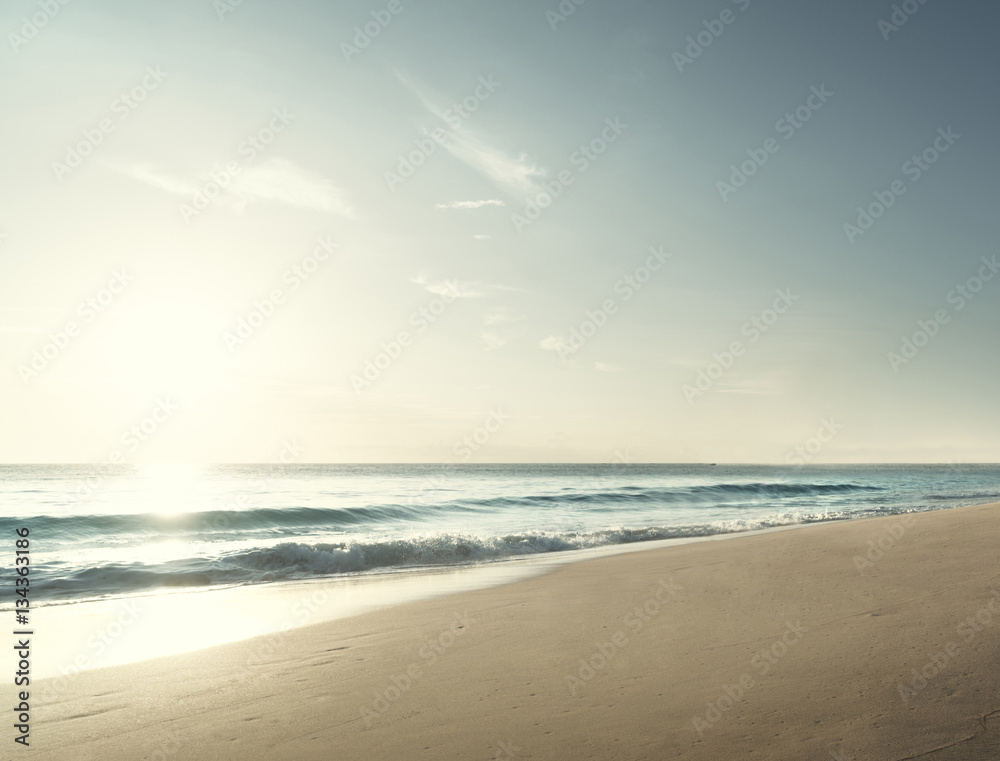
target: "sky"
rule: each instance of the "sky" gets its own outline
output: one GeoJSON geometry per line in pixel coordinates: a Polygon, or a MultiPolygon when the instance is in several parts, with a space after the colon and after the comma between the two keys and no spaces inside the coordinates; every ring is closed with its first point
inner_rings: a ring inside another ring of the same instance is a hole
{"type": "Polygon", "coordinates": [[[151,4],[109,0],[9,0],[0,11],[0,462],[782,462],[999,462],[1000,294],[996,72],[998,7],[984,3],[886,2],[512,0],[287,2],[196,0],[151,4]]]}

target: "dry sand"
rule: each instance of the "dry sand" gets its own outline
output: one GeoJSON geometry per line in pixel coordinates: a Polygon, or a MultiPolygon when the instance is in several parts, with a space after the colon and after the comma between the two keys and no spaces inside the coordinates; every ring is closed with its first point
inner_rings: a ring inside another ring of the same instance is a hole
{"type": "Polygon", "coordinates": [[[31,751],[15,747],[11,755],[65,761],[164,759],[262,760],[409,759],[817,759],[962,761],[1000,758],[1000,591],[1000,504],[914,515],[907,526],[897,517],[854,521],[588,560],[525,581],[396,607],[188,654],[84,673],[32,713],[31,751]]]}

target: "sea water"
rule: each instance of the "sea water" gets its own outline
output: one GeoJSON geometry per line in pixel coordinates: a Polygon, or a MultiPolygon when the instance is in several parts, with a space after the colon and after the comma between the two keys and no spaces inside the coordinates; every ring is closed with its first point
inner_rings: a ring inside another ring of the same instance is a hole
{"type": "Polygon", "coordinates": [[[653,540],[695,538],[782,526],[924,511],[1000,500],[1000,465],[896,465],[799,467],[680,465],[292,465],[140,466],[0,465],[0,535],[15,539],[14,529],[28,527],[31,540],[31,592],[34,605],[165,590],[200,589],[323,578],[344,578],[506,562],[558,553],[568,561],[590,548],[636,546],[653,540]]]}

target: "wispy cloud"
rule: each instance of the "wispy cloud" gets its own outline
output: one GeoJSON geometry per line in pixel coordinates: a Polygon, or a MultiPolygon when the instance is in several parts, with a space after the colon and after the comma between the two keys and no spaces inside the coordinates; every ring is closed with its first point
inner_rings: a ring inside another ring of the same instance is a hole
{"type": "Polygon", "coordinates": [[[487,296],[491,292],[519,292],[523,289],[497,284],[487,284],[480,281],[461,281],[457,279],[432,281],[428,279],[422,274],[411,278],[411,282],[424,287],[427,291],[440,295],[450,295],[460,298],[471,298],[487,296]]]}
{"type": "Polygon", "coordinates": [[[500,348],[505,345],[514,337],[525,332],[526,328],[522,323],[527,319],[522,315],[518,315],[505,306],[484,315],[484,325],[486,329],[482,332],[481,337],[487,351],[500,348]]]}
{"type": "MultiPolygon", "coordinates": [[[[347,202],[344,191],[317,173],[302,168],[285,159],[273,157],[264,162],[243,168],[241,172],[233,177],[215,202],[241,213],[250,201],[267,201],[354,217],[354,211],[347,202]]],[[[117,168],[120,173],[173,195],[190,197],[211,181],[210,175],[206,174],[193,178],[178,177],[143,164],[117,168]]]]}
{"type": "Polygon", "coordinates": [[[487,240],[491,238],[491,236],[482,234],[476,234],[472,236],[476,240],[487,240]]]}
{"type": "Polygon", "coordinates": [[[453,156],[471,168],[484,175],[505,191],[518,195],[526,193],[537,194],[542,190],[535,181],[547,175],[546,169],[536,164],[525,152],[513,157],[490,144],[485,137],[472,131],[465,123],[456,126],[445,118],[448,107],[447,100],[434,93],[428,88],[396,70],[397,79],[412,93],[416,96],[426,110],[443,124],[435,128],[435,133],[442,138],[439,142],[453,156]]]}
{"type": "Polygon", "coordinates": [[[527,193],[534,194],[542,192],[535,180],[542,178],[547,174],[545,169],[537,165],[525,154],[512,158],[465,129],[451,131],[445,130],[446,137],[442,144],[454,157],[490,178],[494,183],[512,193],[519,194],[527,193]]]}
{"type": "Polygon", "coordinates": [[[507,308],[501,308],[486,315],[484,320],[486,325],[497,325],[514,322],[519,322],[527,319],[522,315],[516,315],[507,308]]]}
{"type": "Polygon", "coordinates": [[[199,188],[194,182],[163,173],[142,164],[138,164],[117,169],[123,174],[171,194],[182,195],[191,195],[199,188]]]}
{"type": "Polygon", "coordinates": [[[442,107],[432,99],[432,95],[427,87],[417,83],[412,76],[408,76],[398,69],[394,69],[393,72],[398,80],[414,95],[416,96],[426,110],[444,122],[446,107],[442,107]]]}
{"type": "Polygon", "coordinates": [[[236,177],[233,186],[233,192],[254,199],[277,201],[289,205],[330,212],[352,217],[355,213],[346,201],[344,192],[327,179],[317,173],[303,169],[284,159],[271,158],[267,162],[249,167],[236,177]]]}
{"type": "Polygon", "coordinates": [[[560,352],[567,348],[567,343],[563,337],[554,335],[551,335],[540,341],[539,346],[542,350],[560,352]]]}
{"type": "Polygon", "coordinates": [[[486,206],[505,206],[504,201],[496,199],[491,199],[487,200],[461,201],[456,201],[446,204],[442,203],[436,204],[436,208],[444,210],[461,209],[477,209],[486,206]]]}
{"type": "Polygon", "coordinates": [[[731,373],[716,384],[711,390],[717,393],[743,395],[775,395],[781,393],[785,386],[782,374],[778,373],[767,373],[750,376],[737,373],[731,373]]]}
{"type": "Polygon", "coordinates": [[[505,345],[508,341],[508,337],[496,332],[488,331],[484,331],[481,335],[481,339],[483,342],[487,351],[498,349],[505,345]]]}

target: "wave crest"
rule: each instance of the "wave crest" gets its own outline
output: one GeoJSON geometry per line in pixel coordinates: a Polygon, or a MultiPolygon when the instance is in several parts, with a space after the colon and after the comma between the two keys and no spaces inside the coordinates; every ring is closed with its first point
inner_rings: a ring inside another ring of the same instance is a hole
{"type": "Polygon", "coordinates": [[[312,544],[288,542],[229,553],[216,558],[190,557],[157,564],[114,564],[82,570],[59,577],[55,565],[40,570],[43,579],[33,586],[39,599],[133,593],[164,587],[198,587],[228,584],[248,584],[419,567],[461,565],[613,545],[727,534],[780,526],[845,518],[849,515],[827,512],[814,514],[784,513],[755,519],[719,521],[710,524],[674,527],[617,527],[588,532],[566,531],[525,532],[482,536],[458,533],[437,533],[418,536],[312,544]]]}

